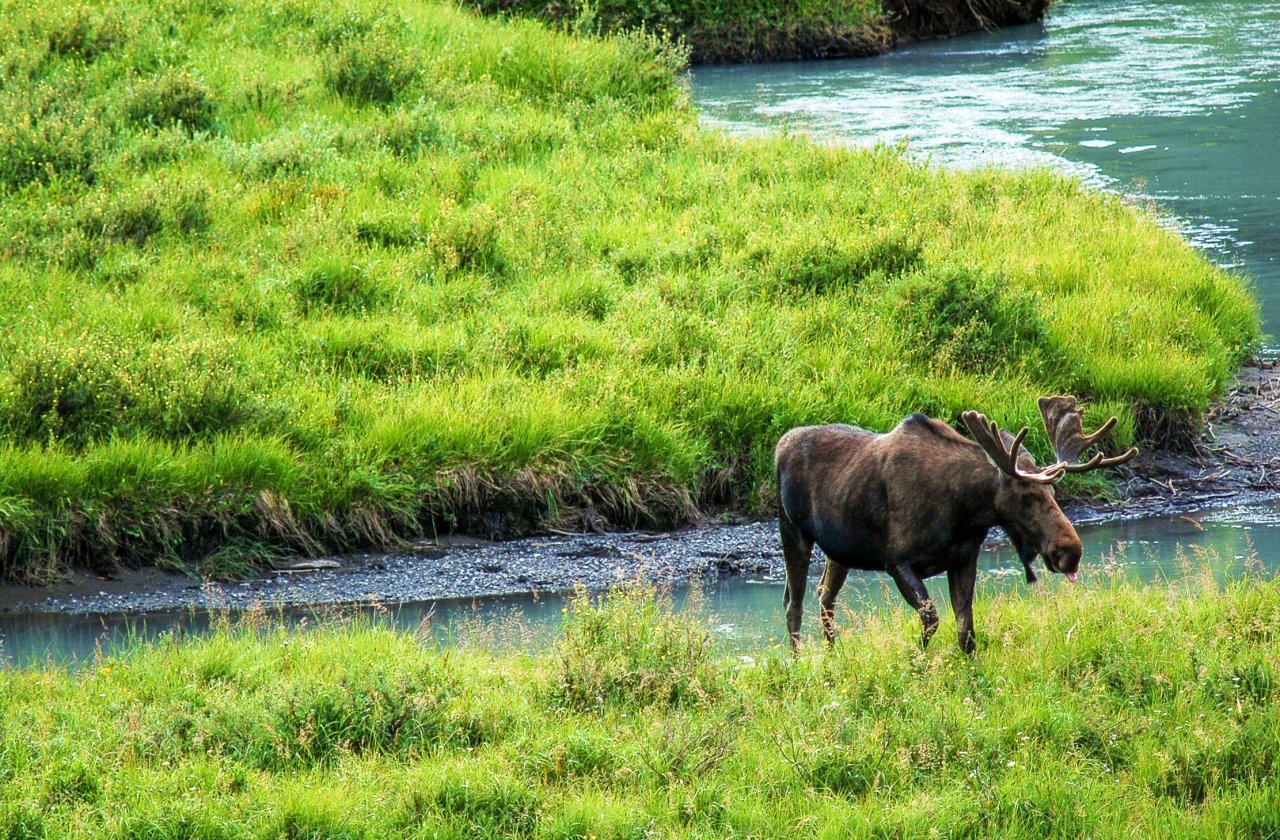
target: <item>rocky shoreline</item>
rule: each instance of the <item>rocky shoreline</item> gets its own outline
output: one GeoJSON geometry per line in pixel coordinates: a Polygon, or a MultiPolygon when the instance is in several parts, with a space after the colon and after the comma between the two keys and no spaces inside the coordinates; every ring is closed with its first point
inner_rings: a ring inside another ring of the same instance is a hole
{"type": "MultiPolygon", "coordinates": [[[[108,579],[85,572],[52,587],[0,586],[0,613],[137,613],[177,609],[244,608],[258,603],[285,606],[372,601],[390,603],[562,591],[581,585],[594,590],[637,578],[663,583],[742,573],[770,576],[780,574],[782,558],[774,520],[724,523],[665,533],[559,534],[500,542],[458,537],[417,543],[398,553],[316,558],[284,565],[267,576],[238,583],[213,583],[155,569],[124,570],[108,579]]],[[[1256,504],[1280,496],[1280,368],[1273,363],[1242,368],[1231,391],[1210,414],[1202,443],[1190,452],[1146,451],[1125,468],[1118,499],[1106,502],[1079,502],[1065,505],[1068,515],[1078,524],[1177,514],[1230,504],[1256,504]]]]}

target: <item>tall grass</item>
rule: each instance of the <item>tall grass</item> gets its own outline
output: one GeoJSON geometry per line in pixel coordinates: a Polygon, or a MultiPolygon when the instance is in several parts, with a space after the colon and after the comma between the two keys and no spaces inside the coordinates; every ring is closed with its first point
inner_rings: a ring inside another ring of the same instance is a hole
{"type": "Polygon", "coordinates": [[[767,510],[773,442],[791,425],[842,420],[884,430],[914,410],[949,419],[975,407],[1007,425],[1036,422],[1035,397],[1065,391],[1091,400],[1090,419],[1119,413],[1118,443],[1188,433],[1258,339],[1258,312],[1241,280],[1214,267],[1143,213],[1049,172],[957,174],[926,169],[891,149],[829,149],[795,137],[736,142],[698,128],[676,71],[684,58],[653,37],[571,38],[526,22],[484,21],[444,5],[354,3],[337,7],[297,0],[32,4],[0,0],[0,576],[45,581],[70,565],[154,562],[195,570],[216,550],[218,574],[232,574],[279,552],[348,548],[456,528],[499,535],[603,521],[619,525],[688,523],[710,505],[767,510]]]}
{"type": "Polygon", "coordinates": [[[789,654],[780,648],[731,657],[716,651],[700,613],[674,614],[649,591],[625,590],[575,605],[553,650],[537,654],[451,648],[358,622],[299,632],[248,622],[193,642],[157,641],[70,674],[52,666],[8,672],[0,690],[0,837],[752,837],[795,836],[888,837],[1275,836],[1280,830],[1279,587],[1274,579],[1244,578],[1221,585],[1206,571],[1183,582],[1141,586],[1111,578],[1092,588],[999,597],[987,602],[978,653],[969,659],[947,643],[918,649],[914,615],[902,606],[845,618],[847,630],[835,647],[789,654]]]}

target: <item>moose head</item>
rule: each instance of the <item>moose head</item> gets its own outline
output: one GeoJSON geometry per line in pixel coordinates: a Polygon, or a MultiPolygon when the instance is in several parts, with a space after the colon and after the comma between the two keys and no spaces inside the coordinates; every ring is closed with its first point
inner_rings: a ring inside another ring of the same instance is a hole
{"type": "Polygon", "coordinates": [[[826,639],[834,639],[833,603],[850,569],[886,571],[922,619],[924,645],[937,629],[937,611],[922,580],[946,571],[961,646],[967,653],[974,649],[972,606],[978,552],[989,530],[997,525],[1007,533],[1025,568],[1028,582],[1037,581],[1031,566],[1035,556],[1043,557],[1047,568],[1076,582],[1082,550],[1079,537],[1054,498],[1053,485],[1067,474],[1123,464],[1138,454],[1135,447],[1114,458],[1097,453],[1082,463],[1079,457],[1115,427],[1114,416],[1091,434],[1085,434],[1074,396],[1042,397],[1039,407],[1057,461],[1041,468],[1020,448],[1029,430],[1025,427],[1013,436],[975,410],[961,414],[974,440],[964,438],[945,423],[915,414],[884,435],[845,425],[796,428],[781,437],[776,453],[781,536],[788,577],[784,602],[792,645],[798,644],[803,599],[813,545],[821,547],[829,559],[819,588],[821,621],[826,639]]]}

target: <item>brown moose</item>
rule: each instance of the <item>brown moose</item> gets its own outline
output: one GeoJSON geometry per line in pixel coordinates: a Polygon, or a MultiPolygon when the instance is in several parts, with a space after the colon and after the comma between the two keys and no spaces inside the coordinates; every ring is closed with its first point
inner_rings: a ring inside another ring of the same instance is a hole
{"type": "Polygon", "coordinates": [[[1074,396],[1041,397],[1039,406],[1057,462],[1040,469],[1020,447],[1029,429],[1025,427],[1014,437],[976,411],[963,412],[962,419],[975,439],[970,441],[942,422],[914,413],[885,435],[844,424],[791,429],[780,439],[776,451],[781,536],[786,568],[785,613],[792,646],[798,645],[803,602],[813,545],[819,545],[829,558],[818,590],[823,631],[827,642],[834,639],[833,605],[850,569],[886,571],[904,598],[920,615],[923,626],[922,645],[926,645],[938,626],[938,614],[922,580],[946,571],[961,649],[970,654],[975,646],[972,611],[978,552],[989,530],[997,525],[1006,532],[1025,567],[1028,584],[1037,582],[1030,563],[1040,554],[1049,569],[1075,582],[1083,548],[1075,530],[1055,501],[1052,485],[1069,472],[1081,472],[1126,463],[1138,453],[1136,447],[1112,459],[1097,453],[1085,463],[1077,463],[1081,454],[1115,426],[1115,416],[1093,433],[1085,436],[1074,396]]]}

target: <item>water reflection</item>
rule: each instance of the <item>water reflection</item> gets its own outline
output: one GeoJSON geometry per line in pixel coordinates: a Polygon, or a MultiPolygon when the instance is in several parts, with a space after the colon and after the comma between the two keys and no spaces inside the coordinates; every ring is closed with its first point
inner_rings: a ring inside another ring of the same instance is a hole
{"type": "MultiPolygon", "coordinates": [[[[1280,512],[1269,509],[1226,509],[1201,515],[1145,519],[1079,528],[1086,552],[1081,577],[1084,586],[1101,579],[1104,570],[1144,583],[1210,571],[1221,578],[1240,576],[1251,562],[1280,572],[1280,512]]],[[[264,611],[257,621],[263,626],[312,626],[362,615],[382,624],[419,633],[426,639],[445,645],[470,637],[489,647],[511,646],[526,650],[544,648],[559,636],[566,596],[552,594],[434,602],[264,611]]],[[[103,654],[121,651],[140,641],[201,635],[228,616],[184,611],[128,616],[0,615],[0,654],[7,664],[21,666],[49,662],[75,667],[103,654]]],[[[775,576],[730,576],[699,587],[694,608],[709,614],[714,633],[727,649],[746,652],[783,643],[782,577],[780,568],[775,576]]],[[[901,601],[885,574],[853,572],[839,598],[845,608],[873,611],[901,601]]],[[[990,598],[997,592],[1025,587],[1021,565],[1010,549],[985,551],[980,559],[980,598],[990,598]]],[[[946,604],[945,576],[926,582],[935,598],[946,604]]],[[[805,611],[811,619],[816,610],[813,594],[821,564],[816,564],[805,611]]],[[[687,589],[672,593],[677,608],[687,608],[691,596],[687,589]]],[[[1069,586],[1057,576],[1041,572],[1049,588],[1069,586]]]]}

